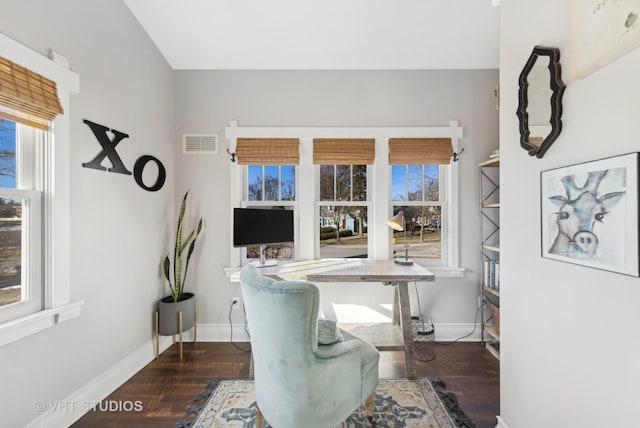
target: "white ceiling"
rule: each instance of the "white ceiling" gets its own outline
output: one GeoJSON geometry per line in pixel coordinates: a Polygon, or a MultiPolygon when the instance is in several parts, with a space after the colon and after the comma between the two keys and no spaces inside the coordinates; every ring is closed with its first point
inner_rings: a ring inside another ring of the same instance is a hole
{"type": "Polygon", "coordinates": [[[174,69],[472,69],[499,68],[499,8],[493,6],[491,0],[180,0],[123,0],[174,69]]]}

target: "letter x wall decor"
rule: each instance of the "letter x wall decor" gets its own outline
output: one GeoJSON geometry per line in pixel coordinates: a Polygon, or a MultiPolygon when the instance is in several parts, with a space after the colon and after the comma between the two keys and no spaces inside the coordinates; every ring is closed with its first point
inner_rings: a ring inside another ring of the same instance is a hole
{"type": "MultiPolygon", "coordinates": [[[[127,169],[116,150],[116,146],[129,135],[122,132],[85,119],[83,122],[88,125],[99,143],[102,149],[90,162],[82,163],[83,167],[103,171],[128,175],[132,175],[131,171],[127,169]],[[103,167],[102,162],[108,158],[112,165],[111,168],[103,167]],[[113,138],[109,138],[108,132],[112,132],[113,138]]],[[[136,182],[143,189],[149,191],[157,191],[163,187],[166,179],[166,171],[162,162],[153,156],[149,155],[143,155],[135,161],[133,174],[136,182]],[[147,186],[143,181],[142,176],[144,168],[150,162],[154,162],[158,168],[158,177],[153,185],[147,186]]]]}

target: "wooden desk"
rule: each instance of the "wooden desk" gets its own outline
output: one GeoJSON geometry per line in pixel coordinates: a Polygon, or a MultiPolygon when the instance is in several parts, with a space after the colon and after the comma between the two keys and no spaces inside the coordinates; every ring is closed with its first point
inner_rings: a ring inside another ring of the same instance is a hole
{"type": "Polygon", "coordinates": [[[363,259],[325,259],[319,260],[292,262],[281,262],[277,265],[258,269],[262,275],[278,279],[291,280],[307,280],[313,282],[379,282],[396,287],[396,298],[394,304],[394,322],[399,322],[402,332],[405,357],[405,373],[408,379],[416,378],[414,347],[411,324],[411,315],[408,288],[408,283],[414,281],[435,281],[435,275],[420,265],[414,264],[409,266],[396,264],[392,260],[378,261],[363,259]]]}

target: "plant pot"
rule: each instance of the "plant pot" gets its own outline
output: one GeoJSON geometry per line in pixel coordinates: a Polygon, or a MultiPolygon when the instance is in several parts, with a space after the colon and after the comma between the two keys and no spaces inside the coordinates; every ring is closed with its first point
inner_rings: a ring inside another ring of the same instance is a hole
{"type": "Polygon", "coordinates": [[[189,330],[194,326],[195,320],[195,304],[196,300],[193,293],[183,293],[181,300],[175,303],[170,295],[160,300],[158,304],[159,324],[158,333],[161,335],[173,335],[180,333],[179,324],[179,313],[182,312],[182,332],[189,330]]]}

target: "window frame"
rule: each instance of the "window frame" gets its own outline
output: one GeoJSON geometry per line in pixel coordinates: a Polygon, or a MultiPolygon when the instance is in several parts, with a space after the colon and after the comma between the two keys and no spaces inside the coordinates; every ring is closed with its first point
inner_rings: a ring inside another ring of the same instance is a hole
{"type": "MultiPolygon", "coordinates": [[[[392,258],[391,238],[392,232],[385,222],[391,217],[392,207],[390,200],[391,169],[388,160],[390,138],[450,138],[454,153],[458,151],[459,140],[463,137],[463,128],[455,121],[450,121],[448,126],[386,127],[266,127],[239,126],[238,121],[232,120],[225,129],[225,136],[228,140],[231,152],[235,149],[237,140],[241,138],[298,138],[300,142],[298,172],[296,178],[296,191],[297,201],[296,218],[297,236],[304,236],[304,243],[298,238],[295,243],[297,256],[300,260],[316,259],[319,238],[315,232],[319,223],[319,209],[317,205],[319,198],[319,167],[313,169],[313,139],[318,138],[327,138],[331,139],[350,138],[375,139],[375,157],[373,165],[368,165],[368,224],[369,260],[388,260],[392,258]]],[[[464,277],[464,268],[459,266],[458,211],[458,169],[457,162],[451,162],[449,169],[449,187],[451,195],[446,219],[451,228],[448,232],[447,266],[427,267],[438,277],[464,277]]],[[[234,163],[230,171],[230,198],[229,219],[233,219],[233,208],[242,206],[242,186],[244,178],[240,166],[234,163]]],[[[232,246],[232,227],[229,232],[230,269],[228,274],[236,268],[242,266],[240,251],[232,246]]],[[[358,201],[358,205],[364,205],[366,201],[358,201]]]]}
{"type": "Polygon", "coordinates": [[[70,128],[69,107],[70,93],[79,93],[79,76],[62,65],[67,60],[52,51],[52,56],[61,59],[60,64],[51,60],[0,33],[0,55],[7,59],[47,78],[56,83],[60,102],[66,114],[58,115],[48,131],[39,134],[43,163],[41,171],[36,171],[44,184],[41,197],[42,223],[41,241],[42,245],[43,306],[42,310],[0,324],[0,346],[3,346],[79,316],[81,306],[84,301],[71,301],[70,274],[70,256],[69,237],[70,233],[69,212],[70,128]]]}

